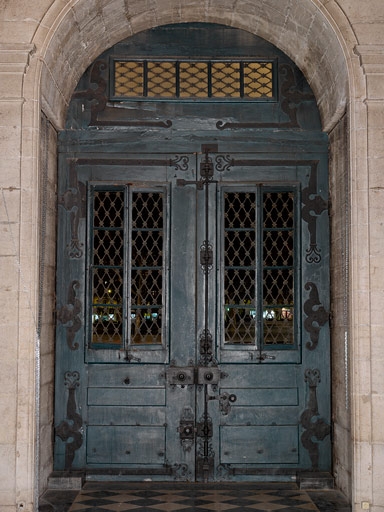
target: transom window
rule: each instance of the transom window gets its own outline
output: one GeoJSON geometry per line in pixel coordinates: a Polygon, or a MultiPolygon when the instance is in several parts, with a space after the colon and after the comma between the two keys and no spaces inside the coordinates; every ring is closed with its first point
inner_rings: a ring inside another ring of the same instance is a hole
{"type": "Polygon", "coordinates": [[[273,99],[275,95],[274,78],[274,61],[266,61],[225,60],[221,61],[207,60],[193,60],[183,61],[167,59],[169,60],[113,60],[113,80],[112,95],[114,99],[137,99],[141,98],[166,99],[239,99],[250,100],[273,99]]]}

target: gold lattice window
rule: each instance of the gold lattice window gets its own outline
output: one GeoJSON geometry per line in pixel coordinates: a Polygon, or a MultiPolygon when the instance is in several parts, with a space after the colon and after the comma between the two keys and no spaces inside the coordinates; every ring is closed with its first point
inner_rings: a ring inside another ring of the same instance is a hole
{"type": "Polygon", "coordinates": [[[114,80],[112,90],[112,97],[116,99],[133,98],[204,99],[246,99],[250,100],[267,99],[273,99],[275,94],[274,87],[274,63],[270,61],[249,61],[235,60],[219,61],[197,60],[179,61],[170,59],[166,61],[160,60],[146,61],[142,60],[120,61],[114,61],[114,80]]]}

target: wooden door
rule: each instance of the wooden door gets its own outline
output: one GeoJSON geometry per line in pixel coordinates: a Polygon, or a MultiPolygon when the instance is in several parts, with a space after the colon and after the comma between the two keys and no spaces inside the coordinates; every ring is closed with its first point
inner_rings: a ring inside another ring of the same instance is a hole
{"type": "Polygon", "coordinates": [[[281,155],[274,159],[267,153],[220,153],[215,145],[207,144],[184,153],[96,154],[63,159],[59,195],[58,306],[55,469],[84,469],[90,477],[165,480],[287,479],[304,469],[328,470],[330,466],[329,414],[328,251],[327,193],[326,174],[318,172],[324,161],[281,155]]]}

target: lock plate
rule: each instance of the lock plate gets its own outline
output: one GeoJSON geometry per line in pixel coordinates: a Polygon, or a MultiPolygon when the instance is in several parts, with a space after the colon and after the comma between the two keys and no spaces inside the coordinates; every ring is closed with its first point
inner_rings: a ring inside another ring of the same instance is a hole
{"type": "Polygon", "coordinates": [[[216,385],[218,384],[220,380],[221,372],[219,368],[213,367],[198,367],[197,370],[197,384],[201,385],[206,384],[211,384],[216,385]]]}
{"type": "Polygon", "coordinates": [[[194,375],[194,371],[195,371],[194,367],[170,367],[167,371],[167,383],[172,386],[177,386],[175,385],[184,386],[193,385],[195,380],[194,375]]]}

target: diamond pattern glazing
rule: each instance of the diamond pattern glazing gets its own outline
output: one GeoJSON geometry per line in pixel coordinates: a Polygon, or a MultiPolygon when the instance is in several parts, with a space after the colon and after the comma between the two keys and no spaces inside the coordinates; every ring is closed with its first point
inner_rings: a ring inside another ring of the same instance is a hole
{"type": "Polygon", "coordinates": [[[225,313],[224,318],[225,342],[231,344],[255,344],[255,305],[256,255],[256,194],[247,192],[225,192],[224,197],[224,291],[225,313]]]}
{"type": "Polygon", "coordinates": [[[264,345],[274,345],[279,344],[290,345],[294,344],[294,216],[294,196],[292,192],[280,192],[264,192],[263,197],[263,304],[264,311],[263,315],[264,345]]]}
{"type": "Polygon", "coordinates": [[[163,292],[163,245],[164,241],[163,224],[163,197],[162,193],[146,192],[134,192],[132,196],[132,202],[131,281],[131,344],[158,344],[162,342],[162,314],[163,292]]]}
{"type": "Polygon", "coordinates": [[[123,229],[124,219],[124,194],[123,190],[111,191],[94,191],[93,230],[92,288],[92,344],[122,344],[122,333],[123,329],[122,318],[123,286],[123,271],[124,233],[123,229]]]}
{"type": "Polygon", "coordinates": [[[274,94],[273,81],[273,62],[216,61],[179,61],[175,60],[161,61],[134,61],[114,61],[114,83],[112,89],[115,98],[157,98],[180,99],[194,98],[199,99],[218,98],[235,99],[242,98],[250,100],[254,99],[273,98],[274,94]]]}
{"type": "Polygon", "coordinates": [[[142,62],[132,61],[128,62],[122,61],[115,61],[114,92],[115,96],[124,97],[139,97],[143,96],[144,76],[144,66],[142,62]]]}

